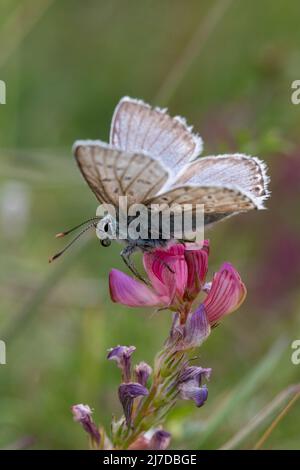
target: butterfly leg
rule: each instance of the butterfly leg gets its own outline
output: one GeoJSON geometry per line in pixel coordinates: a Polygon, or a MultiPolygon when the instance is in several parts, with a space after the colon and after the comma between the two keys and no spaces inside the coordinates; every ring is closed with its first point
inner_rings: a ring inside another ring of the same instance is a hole
{"type": "Polygon", "coordinates": [[[170,273],[175,274],[175,272],[168,263],[161,259],[159,256],[155,255],[155,258],[167,269],[170,273]]]}
{"type": "Polygon", "coordinates": [[[121,251],[121,253],[120,254],[123,260],[126,265],[130,270],[138,279],[147,284],[147,282],[141,275],[137,270],[132,260],[131,261],[131,256],[136,250],[136,246],[128,245],[121,251]]]}

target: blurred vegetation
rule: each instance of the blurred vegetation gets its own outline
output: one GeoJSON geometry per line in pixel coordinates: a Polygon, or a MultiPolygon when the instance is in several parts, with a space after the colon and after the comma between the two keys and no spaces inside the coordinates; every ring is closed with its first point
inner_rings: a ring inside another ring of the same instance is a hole
{"type": "MultiPolygon", "coordinates": [[[[298,217],[300,189],[300,107],[291,104],[291,82],[300,78],[299,29],[300,3],[296,0],[211,1],[139,0],[2,0],[0,7],[0,78],[7,84],[7,105],[0,105],[0,183],[1,285],[0,339],[7,342],[7,365],[0,367],[0,447],[23,447],[58,449],[87,448],[85,435],[77,424],[73,423],[70,408],[73,403],[85,402],[95,409],[95,419],[108,426],[112,415],[120,411],[116,393],[119,377],[118,369],[105,359],[106,349],[119,343],[137,345],[135,359],[151,361],[167,334],[171,319],[167,312],[136,311],[112,304],[108,291],[108,272],[113,266],[124,270],[117,243],[109,249],[101,248],[95,236],[88,237],[56,264],[48,265],[47,258],[61,247],[62,242],[53,240],[53,234],[94,215],[97,203],[79,174],[71,154],[71,144],[78,138],[99,138],[107,141],[112,112],[120,97],[126,95],[142,98],[156,105],[168,106],[171,113],[184,115],[205,140],[205,155],[238,150],[259,156],[267,161],[270,168],[273,195],[268,211],[240,216],[221,224],[208,235],[211,240],[210,273],[226,260],[231,261],[239,270],[248,287],[247,301],[240,310],[215,330],[201,351],[200,364],[213,369],[208,402],[200,411],[185,401],[172,413],[166,426],[174,435],[172,446],[176,448],[219,448],[244,429],[246,436],[237,442],[240,448],[252,448],[295,392],[290,386],[299,382],[300,368],[291,363],[291,342],[300,338],[300,230],[298,217]],[[267,419],[251,431],[250,421],[264,409],[267,419]]],[[[283,449],[299,448],[300,401],[297,401],[263,444],[262,448],[283,449]]]]}

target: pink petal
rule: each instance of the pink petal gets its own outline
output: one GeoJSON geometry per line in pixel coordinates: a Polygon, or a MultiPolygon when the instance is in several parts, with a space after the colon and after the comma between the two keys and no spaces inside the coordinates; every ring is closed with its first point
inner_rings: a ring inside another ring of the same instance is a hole
{"type": "Polygon", "coordinates": [[[164,297],[157,295],[147,286],[143,283],[114,268],[109,275],[109,285],[111,298],[114,302],[133,307],[167,305],[169,301],[168,297],[164,297]]]}
{"type": "Polygon", "coordinates": [[[241,279],[238,272],[235,269],[230,263],[224,263],[219,271],[214,276],[210,290],[204,302],[205,307],[209,322],[212,325],[216,324],[220,318],[231,313],[239,307],[245,299],[246,293],[246,288],[241,279]]]}
{"type": "Polygon", "coordinates": [[[154,288],[164,296],[167,292],[170,297],[174,296],[175,292],[181,298],[186,290],[187,276],[188,275],[186,262],[184,256],[185,248],[183,244],[173,244],[167,249],[158,249],[153,252],[145,253],[144,258],[144,265],[149,277],[150,278],[154,288]]]}
{"type": "Polygon", "coordinates": [[[192,246],[186,246],[185,254],[185,258],[187,265],[188,270],[187,287],[187,296],[192,299],[194,299],[200,291],[205,281],[208,268],[209,243],[206,239],[203,243],[199,244],[194,243],[192,246]]]}
{"type": "Polygon", "coordinates": [[[171,299],[174,297],[176,285],[174,284],[173,286],[167,285],[164,283],[162,274],[163,264],[156,250],[155,252],[144,253],[143,260],[144,267],[150,281],[156,293],[163,296],[167,295],[171,299]]]}

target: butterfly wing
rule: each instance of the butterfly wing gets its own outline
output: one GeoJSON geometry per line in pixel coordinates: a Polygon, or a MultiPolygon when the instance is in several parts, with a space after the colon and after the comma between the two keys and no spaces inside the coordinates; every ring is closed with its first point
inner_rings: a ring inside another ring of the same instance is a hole
{"type": "Polygon", "coordinates": [[[163,109],[153,108],[142,101],[124,97],[116,107],[112,121],[110,137],[110,145],[97,141],[85,141],[75,143],[75,156],[82,174],[100,202],[106,202],[116,205],[120,196],[128,196],[128,204],[136,203],[155,204],[204,204],[205,224],[210,225],[226,217],[253,209],[262,209],[264,200],[269,197],[268,186],[269,181],[264,163],[257,159],[240,154],[226,155],[196,159],[202,149],[202,139],[191,132],[183,119],[178,117],[172,118],[163,109]]]}
{"type": "Polygon", "coordinates": [[[210,157],[200,158],[184,167],[173,184],[174,186],[187,184],[198,185],[205,185],[209,186],[215,184],[238,189],[243,193],[250,194],[257,209],[263,208],[263,201],[269,197],[268,185],[269,181],[266,171],[266,165],[257,158],[248,156],[241,154],[233,154],[231,155],[209,156],[210,157]]]}
{"type": "Polygon", "coordinates": [[[115,109],[112,121],[110,136],[110,144],[125,151],[134,152],[145,152],[161,162],[169,169],[172,174],[176,175],[183,166],[201,153],[202,147],[202,139],[191,132],[192,128],[187,126],[185,120],[179,117],[170,117],[165,110],[158,108],[154,108],[140,100],[132,99],[128,97],[123,97],[115,109]]]}
{"type": "Polygon", "coordinates": [[[100,141],[77,141],[74,145],[74,154],[80,170],[86,181],[100,202],[118,205],[120,195],[129,197],[127,201],[129,207],[132,203],[138,203],[155,195],[162,187],[166,182],[169,176],[169,172],[156,160],[145,154],[120,151],[100,141]]]}
{"type": "Polygon", "coordinates": [[[168,209],[171,205],[176,205],[191,204],[191,209],[195,214],[196,204],[204,204],[204,222],[205,226],[211,225],[216,222],[236,214],[258,208],[254,199],[250,193],[245,193],[233,188],[221,186],[192,186],[186,185],[171,189],[158,195],[153,197],[146,201],[149,206],[152,204],[161,205],[162,209],[153,209],[163,211],[168,209]]]}

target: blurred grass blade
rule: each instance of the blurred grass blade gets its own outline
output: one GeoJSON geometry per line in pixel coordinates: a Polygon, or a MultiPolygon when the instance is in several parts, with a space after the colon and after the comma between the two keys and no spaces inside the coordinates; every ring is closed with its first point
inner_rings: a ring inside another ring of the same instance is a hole
{"type": "MultiPolygon", "coordinates": [[[[274,415],[278,409],[279,409],[285,404],[287,400],[291,399],[293,401],[296,397],[299,398],[300,394],[300,384],[296,384],[287,388],[281,392],[266,406],[244,427],[232,438],[223,445],[219,450],[231,450],[235,449],[249,436],[274,415]]],[[[287,406],[292,402],[290,400],[287,406]]],[[[283,411],[287,408],[285,407],[283,411]]]]}
{"type": "Polygon", "coordinates": [[[207,15],[197,28],[190,41],[171,69],[157,93],[154,99],[154,102],[164,105],[168,102],[177,89],[180,83],[212,34],[232,2],[232,0],[218,0],[209,11],[207,15]]]}
{"type": "Polygon", "coordinates": [[[202,447],[205,442],[230,416],[237,407],[242,405],[254,392],[262,383],[266,381],[273,372],[280,360],[283,353],[287,346],[287,342],[285,338],[280,338],[262,360],[235,388],[227,399],[225,403],[213,416],[208,422],[207,425],[203,431],[203,435],[198,440],[198,448],[202,447]]]}
{"type": "Polygon", "coordinates": [[[5,47],[2,47],[0,51],[0,66],[1,68],[22,42],[23,40],[30,32],[42,17],[51,5],[54,0],[31,0],[31,2],[20,2],[19,5],[12,14],[2,29],[0,37],[0,44],[5,44],[5,47]]]}
{"type": "Polygon", "coordinates": [[[261,448],[280,422],[287,414],[299,398],[300,396],[300,386],[298,386],[296,393],[293,397],[279,414],[271,424],[260,439],[259,440],[254,447],[254,450],[257,450],[261,448]]]}

